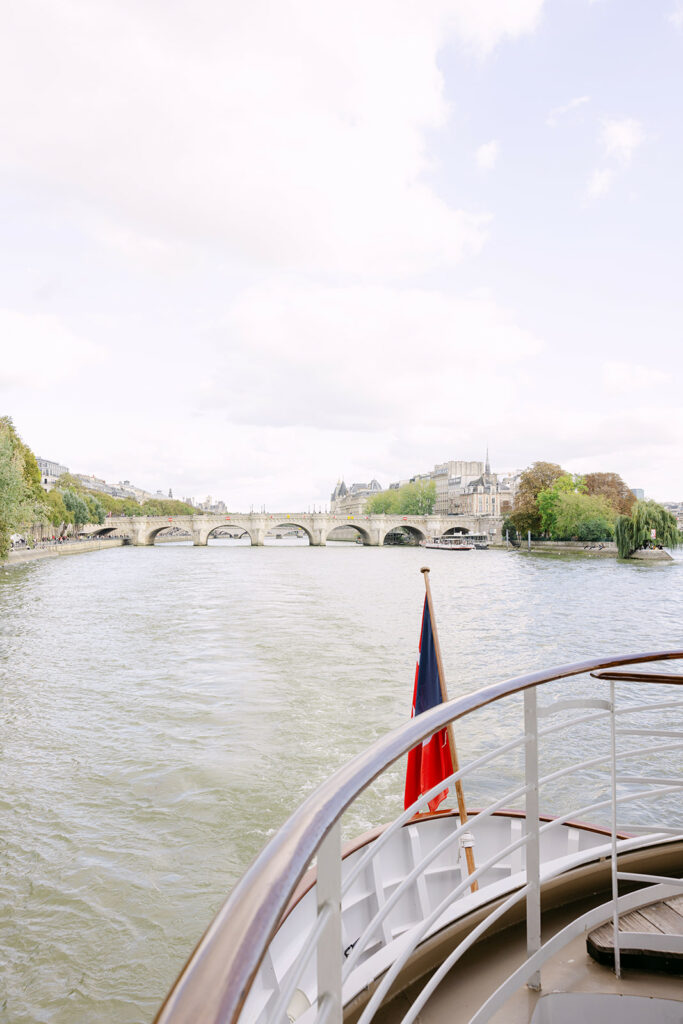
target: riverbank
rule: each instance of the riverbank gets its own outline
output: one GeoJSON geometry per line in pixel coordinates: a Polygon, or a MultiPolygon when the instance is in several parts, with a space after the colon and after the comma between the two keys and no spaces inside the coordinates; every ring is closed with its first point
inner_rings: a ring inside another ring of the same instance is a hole
{"type": "Polygon", "coordinates": [[[126,541],[117,538],[108,540],[98,539],[99,540],[66,541],[62,543],[52,544],[43,547],[27,548],[11,551],[5,561],[0,564],[3,569],[41,559],[100,550],[116,547],[123,546],[126,541]]]}
{"type": "Polygon", "coordinates": [[[527,540],[523,540],[521,547],[517,549],[520,553],[537,552],[560,554],[564,553],[579,554],[591,557],[609,557],[616,558],[618,553],[616,542],[587,542],[535,540],[531,540],[529,548],[527,540]]]}
{"type": "MultiPolygon", "coordinates": [[[[579,542],[568,542],[536,541],[532,540],[529,548],[527,541],[517,550],[523,554],[543,553],[550,554],[579,554],[586,557],[601,558],[607,557],[618,558],[617,544],[613,542],[604,542],[597,544],[583,544],[579,542]]],[[[640,549],[632,553],[629,559],[647,562],[660,563],[676,561],[674,557],[665,549],[640,549]]]]}

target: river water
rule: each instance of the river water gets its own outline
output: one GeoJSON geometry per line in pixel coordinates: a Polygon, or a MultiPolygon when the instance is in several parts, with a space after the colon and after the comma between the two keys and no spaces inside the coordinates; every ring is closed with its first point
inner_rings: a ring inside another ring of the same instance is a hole
{"type": "MultiPolygon", "coordinates": [[[[264,842],[319,780],[409,714],[424,585],[419,569],[427,557],[451,697],[518,673],[604,654],[681,646],[683,562],[663,565],[617,564],[615,560],[540,556],[504,551],[456,553],[404,548],[364,548],[347,543],[315,549],[287,543],[257,549],[226,541],[201,548],[181,545],[118,549],[34,563],[0,573],[0,616],[4,675],[0,732],[1,872],[0,961],[4,962],[0,1020],[13,1023],[150,1022],[169,986],[231,886],[264,842]]],[[[353,833],[395,815],[402,800],[400,767],[383,778],[346,824],[353,833]]],[[[457,740],[465,756],[507,735],[510,723],[495,718],[457,740]]]]}

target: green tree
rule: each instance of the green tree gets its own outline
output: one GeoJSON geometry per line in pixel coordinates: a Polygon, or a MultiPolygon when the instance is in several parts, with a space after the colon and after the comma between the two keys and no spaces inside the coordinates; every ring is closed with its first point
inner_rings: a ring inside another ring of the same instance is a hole
{"type": "Polygon", "coordinates": [[[635,502],[630,516],[619,516],[616,521],[615,532],[619,557],[628,558],[637,550],[649,547],[663,547],[674,548],[683,546],[683,534],[679,531],[676,519],[667,509],[652,500],[635,502]]]}
{"type": "Polygon", "coordinates": [[[141,514],[146,515],[163,515],[168,516],[197,514],[198,510],[191,506],[179,500],[173,499],[150,499],[141,505],[141,514]]]}
{"type": "Polygon", "coordinates": [[[561,501],[564,496],[574,494],[585,496],[584,478],[579,475],[564,474],[555,480],[552,486],[541,491],[537,497],[537,504],[541,517],[541,529],[547,535],[555,539],[557,519],[561,505],[561,501]]]}
{"type": "Polygon", "coordinates": [[[407,484],[398,490],[399,500],[399,514],[406,515],[428,515],[432,514],[436,499],[436,481],[430,480],[407,484]]]}
{"type": "Polygon", "coordinates": [[[11,535],[19,530],[32,519],[34,506],[30,490],[25,480],[22,453],[14,443],[9,422],[3,418],[0,422],[0,558],[5,558],[9,550],[11,535]]]}
{"type": "Polygon", "coordinates": [[[35,504],[38,517],[43,518],[45,511],[45,492],[42,486],[42,477],[35,456],[29,447],[24,444],[16,434],[16,443],[21,455],[23,466],[23,476],[32,500],[35,504]]]}
{"type": "Polygon", "coordinates": [[[373,495],[366,501],[365,512],[369,514],[398,514],[399,508],[399,489],[389,489],[373,495]]]}
{"type": "Polygon", "coordinates": [[[55,482],[55,488],[62,492],[68,489],[75,493],[79,493],[84,490],[82,483],[76,476],[67,472],[61,475],[55,482]]]}
{"type": "Polygon", "coordinates": [[[47,517],[49,522],[61,531],[68,523],[73,522],[73,518],[64,503],[61,492],[55,489],[47,493],[45,497],[47,509],[47,517]]]}
{"type": "Polygon", "coordinates": [[[555,516],[551,534],[553,540],[567,540],[576,539],[584,541],[601,541],[611,539],[614,531],[615,513],[606,498],[601,495],[588,495],[579,491],[570,492],[566,491],[559,494],[555,509],[555,516]]]}
{"type": "Polygon", "coordinates": [[[106,514],[104,507],[94,494],[84,494],[83,499],[88,510],[89,517],[88,522],[101,525],[104,521],[106,514]]]}
{"type": "Polygon", "coordinates": [[[521,542],[514,524],[510,518],[507,515],[503,522],[501,533],[502,537],[506,537],[513,546],[519,547],[521,542]]]}
{"type": "Polygon", "coordinates": [[[40,485],[40,473],[33,453],[23,442],[17,433],[10,416],[0,417],[0,557],[5,557],[9,549],[11,533],[20,531],[35,522],[44,521],[46,516],[45,495],[40,485]]]}
{"type": "Polygon", "coordinates": [[[66,489],[62,494],[64,505],[71,515],[72,521],[77,528],[90,521],[90,514],[85,500],[71,489],[66,489]]]}
{"type": "Polygon", "coordinates": [[[545,534],[552,536],[555,529],[558,508],[561,495],[575,492],[582,484],[582,478],[576,478],[569,474],[564,474],[555,480],[552,486],[539,492],[536,500],[541,519],[541,529],[545,534]]]}
{"type": "Polygon", "coordinates": [[[522,473],[512,512],[510,518],[519,533],[525,536],[528,530],[535,535],[540,535],[543,529],[541,513],[538,506],[537,498],[541,492],[552,487],[556,480],[565,475],[560,465],[541,461],[537,461],[522,473]]]}
{"type": "Polygon", "coordinates": [[[428,515],[432,513],[436,500],[436,486],[434,480],[406,484],[399,488],[386,490],[371,496],[367,501],[365,507],[365,513],[372,514],[428,515]]]}

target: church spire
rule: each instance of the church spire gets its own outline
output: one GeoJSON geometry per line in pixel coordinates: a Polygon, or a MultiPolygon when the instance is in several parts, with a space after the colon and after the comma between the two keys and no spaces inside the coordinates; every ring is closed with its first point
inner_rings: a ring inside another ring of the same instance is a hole
{"type": "Polygon", "coordinates": [[[489,457],[489,453],[488,444],[486,450],[485,472],[487,475],[491,473],[490,466],[489,457]]]}

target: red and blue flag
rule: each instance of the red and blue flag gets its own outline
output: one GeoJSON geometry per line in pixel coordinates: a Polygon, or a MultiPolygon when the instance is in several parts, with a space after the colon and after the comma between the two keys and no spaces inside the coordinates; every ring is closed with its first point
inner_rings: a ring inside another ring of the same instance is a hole
{"type": "MultiPolygon", "coordinates": [[[[447,731],[445,727],[424,740],[421,745],[411,750],[408,755],[404,803],[406,810],[422,795],[453,773],[453,763],[447,731]]],[[[430,613],[429,602],[425,597],[419,649],[415,678],[411,718],[442,703],[442,696],[430,613]]],[[[447,787],[428,802],[430,811],[434,812],[449,793],[447,787]]]]}

